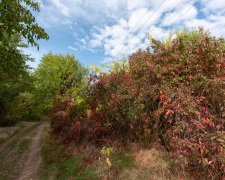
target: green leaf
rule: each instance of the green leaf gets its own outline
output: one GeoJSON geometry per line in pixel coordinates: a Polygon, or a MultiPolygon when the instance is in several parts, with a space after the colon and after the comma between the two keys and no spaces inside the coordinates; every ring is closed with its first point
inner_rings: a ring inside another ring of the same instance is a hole
{"type": "Polygon", "coordinates": [[[223,142],[225,141],[222,139],[217,139],[218,141],[223,142]]]}
{"type": "Polygon", "coordinates": [[[186,157],[184,160],[185,161],[185,165],[188,165],[188,162],[186,157]]]}
{"type": "Polygon", "coordinates": [[[193,108],[191,106],[188,111],[193,113],[193,108]]]}

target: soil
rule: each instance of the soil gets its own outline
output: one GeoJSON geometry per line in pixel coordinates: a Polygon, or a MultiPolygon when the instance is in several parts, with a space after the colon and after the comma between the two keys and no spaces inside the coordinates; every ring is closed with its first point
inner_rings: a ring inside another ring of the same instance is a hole
{"type": "Polygon", "coordinates": [[[40,179],[38,176],[38,169],[41,161],[40,146],[40,141],[45,128],[48,122],[40,123],[39,121],[28,126],[21,131],[17,134],[7,141],[0,145],[0,180],[4,180],[8,179],[11,180],[27,180],[34,179],[32,180],[40,179]]]}

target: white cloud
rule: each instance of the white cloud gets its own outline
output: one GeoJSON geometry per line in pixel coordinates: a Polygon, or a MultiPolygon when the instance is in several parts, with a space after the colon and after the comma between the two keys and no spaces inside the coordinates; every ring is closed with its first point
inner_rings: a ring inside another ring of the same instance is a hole
{"type": "Polygon", "coordinates": [[[111,62],[115,60],[116,59],[114,59],[110,57],[105,57],[103,61],[101,63],[103,64],[111,62]]]}
{"type": "Polygon", "coordinates": [[[86,39],[78,39],[78,42],[79,40],[82,44],[82,45],[77,42],[73,43],[80,47],[80,49],[81,51],[86,50],[93,52],[91,53],[95,53],[98,51],[91,48],[90,46],[89,48],[89,44],[84,40],[86,39]]]}
{"type": "Polygon", "coordinates": [[[72,24],[72,21],[68,20],[70,19],[66,19],[62,21],[62,24],[68,24],[68,25],[72,24]]]}
{"type": "Polygon", "coordinates": [[[97,40],[91,40],[90,42],[90,46],[94,48],[97,47],[101,46],[102,45],[101,41],[97,40]]]}
{"type": "Polygon", "coordinates": [[[202,3],[204,6],[201,11],[205,13],[207,16],[211,14],[212,13],[218,14],[218,16],[221,12],[221,10],[224,14],[225,5],[224,0],[203,0],[202,3]]]}
{"type": "MultiPolygon", "coordinates": [[[[208,29],[214,29],[220,32],[221,36],[223,32],[217,28],[223,26],[220,28],[225,29],[225,21],[224,16],[210,16],[211,21],[207,20],[207,18],[202,20],[200,19],[196,19],[199,10],[193,6],[196,0],[185,2],[179,3],[182,1],[174,0],[170,1],[165,1],[160,8],[159,6],[162,2],[157,1],[154,5],[154,7],[146,13],[147,6],[142,7],[137,5],[135,1],[128,1],[132,3],[127,8],[132,10],[129,18],[125,19],[118,19],[117,23],[111,26],[107,25],[100,27],[95,25],[91,32],[92,38],[91,42],[102,42],[104,47],[105,55],[117,56],[119,55],[128,54],[137,51],[137,49],[141,47],[145,48],[150,45],[147,39],[147,33],[150,33],[154,38],[159,39],[167,39],[170,29],[171,23],[173,23],[174,21],[173,28],[174,33],[173,38],[177,37],[175,33],[178,28],[176,28],[178,23],[182,27],[184,26],[189,28],[194,27],[198,27],[202,25],[208,29]],[[141,28],[141,29],[136,35],[134,33],[141,28]],[[159,9],[154,13],[155,9],[159,7],[159,9]],[[218,21],[213,23],[212,24],[211,20],[218,21]],[[142,44],[141,40],[145,40],[142,44]],[[145,15],[142,19],[143,13],[145,15]],[[165,18],[163,21],[163,16],[165,18]],[[134,25],[136,27],[133,29],[134,25]],[[132,32],[129,34],[130,30],[132,32]]],[[[96,46],[92,45],[92,47],[98,47],[96,44],[96,46]]],[[[214,7],[218,9],[218,6],[214,7]]]]}
{"type": "Polygon", "coordinates": [[[86,32],[81,28],[78,29],[82,32],[82,33],[86,35],[86,32]]]}
{"type": "Polygon", "coordinates": [[[79,51],[77,49],[70,46],[67,47],[72,50],[79,51]]]}
{"type": "Polygon", "coordinates": [[[68,12],[69,10],[67,6],[67,5],[64,4],[59,1],[61,0],[51,0],[51,1],[56,7],[58,12],[59,11],[60,12],[64,15],[68,17],[69,16],[68,12]]]}
{"type": "Polygon", "coordinates": [[[132,10],[139,8],[146,7],[147,3],[148,5],[152,4],[153,0],[152,2],[148,2],[145,0],[137,0],[139,1],[135,0],[130,0],[127,6],[127,9],[131,11],[132,10]]]}
{"type": "Polygon", "coordinates": [[[166,17],[163,21],[162,26],[170,26],[171,23],[175,21],[176,21],[176,23],[187,20],[188,21],[196,17],[198,13],[197,9],[191,5],[188,5],[186,6],[181,9],[178,8],[178,10],[172,13],[171,13],[167,16],[166,17]]]}
{"type": "MultiPolygon", "coordinates": [[[[145,48],[150,45],[147,39],[147,33],[149,33],[158,40],[166,39],[169,34],[171,23],[174,22],[173,27],[174,34],[173,39],[175,36],[175,32],[180,26],[189,28],[203,26],[211,31],[213,35],[219,37],[225,33],[225,5],[224,0],[201,0],[194,6],[197,0],[191,0],[187,1],[175,0],[166,1],[160,0],[115,0],[111,1],[99,0],[72,0],[48,0],[49,4],[44,4],[40,7],[42,12],[37,18],[44,26],[50,28],[56,26],[63,28],[72,29],[72,25],[76,25],[76,32],[70,30],[72,35],[77,39],[76,45],[82,50],[87,50],[93,52],[104,51],[104,54],[112,57],[113,58],[119,55],[127,55],[137,51],[138,48],[145,48]],[[198,16],[201,11],[203,17],[199,18],[198,16]],[[140,31],[136,34],[133,33],[140,29],[140,31]]],[[[103,62],[109,60],[108,56],[103,62]]]]}
{"type": "Polygon", "coordinates": [[[85,39],[81,39],[80,41],[84,44],[86,43],[85,39]]]}

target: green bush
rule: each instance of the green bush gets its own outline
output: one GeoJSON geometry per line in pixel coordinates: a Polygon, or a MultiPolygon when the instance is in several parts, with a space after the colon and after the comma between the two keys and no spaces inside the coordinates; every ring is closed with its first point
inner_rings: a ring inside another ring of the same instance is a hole
{"type": "Polygon", "coordinates": [[[10,109],[9,114],[14,114],[14,117],[12,118],[16,118],[22,121],[35,121],[40,120],[40,110],[38,107],[37,101],[36,103],[33,98],[33,94],[32,94],[28,92],[22,92],[24,93],[20,93],[18,97],[16,99],[17,103],[14,103],[11,107],[11,111],[10,109]]]}

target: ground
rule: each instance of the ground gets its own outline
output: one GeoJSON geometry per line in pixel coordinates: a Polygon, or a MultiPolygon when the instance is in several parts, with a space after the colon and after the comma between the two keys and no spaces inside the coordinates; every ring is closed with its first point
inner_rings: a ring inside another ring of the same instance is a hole
{"type": "Polygon", "coordinates": [[[0,180],[29,180],[33,179],[34,180],[38,179],[38,168],[41,161],[40,146],[40,141],[44,130],[48,123],[49,122],[35,122],[23,125],[27,127],[19,128],[0,128],[0,135],[2,138],[9,139],[0,145],[0,180]],[[11,134],[15,134],[14,136],[10,138],[11,134]]]}

